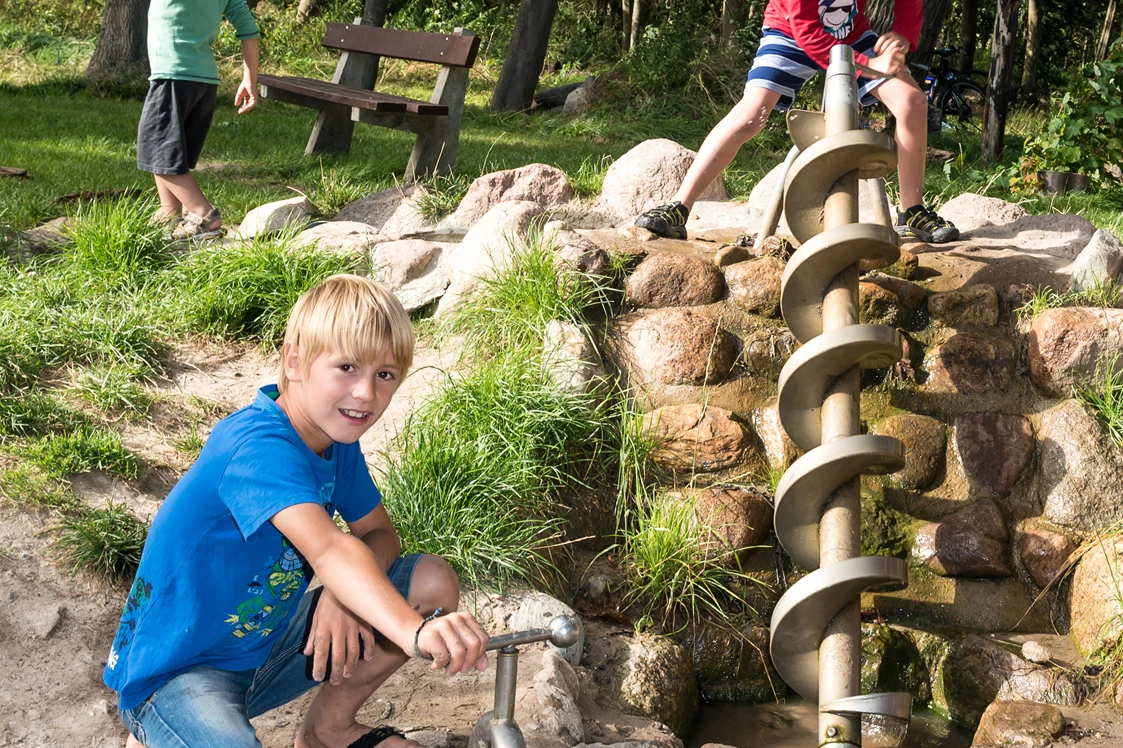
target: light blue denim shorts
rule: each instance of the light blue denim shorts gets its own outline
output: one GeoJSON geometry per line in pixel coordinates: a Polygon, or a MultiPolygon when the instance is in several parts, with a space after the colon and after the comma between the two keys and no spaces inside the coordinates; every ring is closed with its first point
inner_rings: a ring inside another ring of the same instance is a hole
{"type": "MultiPolygon", "coordinates": [[[[292,701],[321,683],[310,678],[310,659],[303,651],[321,588],[304,594],[287,630],[273,646],[266,661],[256,669],[234,672],[208,667],[198,667],[181,674],[164,684],[139,706],[120,713],[126,728],[148,748],[261,748],[249,719],[292,701]]],[[[412,554],[397,559],[388,572],[389,579],[403,596],[408,597],[414,571],[422,554],[412,554]]],[[[375,639],[382,640],[381,634],[375,630],[375,639]]]]}

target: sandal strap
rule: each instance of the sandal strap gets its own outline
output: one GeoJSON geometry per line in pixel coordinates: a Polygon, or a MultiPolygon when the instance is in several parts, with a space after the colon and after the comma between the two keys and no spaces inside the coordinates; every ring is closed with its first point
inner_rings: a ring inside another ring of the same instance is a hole
{"type": "Polygon", "coordinates": [[[388,738],[394,736],[405,738],[404,733],[390,726],[379,726],[366,733],[350,744],[347,748],[374,748],[388,738]]]}

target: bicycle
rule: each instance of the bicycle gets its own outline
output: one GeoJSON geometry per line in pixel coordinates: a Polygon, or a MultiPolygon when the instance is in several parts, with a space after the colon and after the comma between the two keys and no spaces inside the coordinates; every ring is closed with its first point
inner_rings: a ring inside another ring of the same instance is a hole
{"type": "Polygon", "coordinates": [[[981,113],[986,97],[985,88],[968,77],[987,74],[981,70],[960,71],[952,67],[948,58],[959,53],[958,47],[949,47],[932,51],[939,59],[936,69],[913,62],[912,66],[923,74],[922,89],[926,92],[929,104],[928,128],[930,132],[939,131],[944,123],[955,117],[961,125],[970,124],[973,117],[981,113]]]}

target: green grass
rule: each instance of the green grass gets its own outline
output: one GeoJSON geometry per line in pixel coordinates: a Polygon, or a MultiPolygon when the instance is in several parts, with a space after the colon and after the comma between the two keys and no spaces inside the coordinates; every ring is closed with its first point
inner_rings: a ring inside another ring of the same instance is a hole
{"type": "Polygon", "coordinates": [[[98,366],[84,369],[78,373],[73,388],[79,397],[105,413],[129,419],[143,418],[147,415],[154,401],[148,391],[139,380],[140,374],[134,369],[121,365],[98,366]]]}
{"type": "Polygon", "coordinates": [[[65,483],[28,465],[20,465],[0,473],[0,492],[14,505],[20,507],[45,508],[61,511],[73,511],[80,507],[80,503],[65,483]]]}
{"type": "Polygon", "coordinates": [[[592,199],[600,194],[604,178],[613,161],[611,157],[606,154],[597,159],[590,157],[585,159],[569,178],[569,182],[577,197],[583,199],[592,199]]]}
{"type": "Polygon", "coordinates": [[[71,428],[88,422],[86,416],[69,404],[51,395],[35,390],[8,394],[0,392],[0,444],[5,444],[13,437],[22,437],[45,434],[49,431],[64,428],[71,428]]]}
{"type": "Polygon", "coordinates": [[[1097,369],[1095,378],[1090,382],[1079,384],[1074,387],[1074,396],[1093,410],[1116,445],[1123,446],[1123,368],[1120,364],[1119,356],[1115,355],[1101,362],[1097,369]]]}
{"type": "Polygon", "coordinates": [[[582,487],[592,476],[603,436],[612,430],[608,412],[590,396],[557,391],[549,382],[536,356],[526,351],[517,351],[485,362],[461,378],[449,380],[434,397],[411,415],[389,454],[380,485],[389,498],[388,508],[407,549],[441,553],[471,585],[504,584],[517,579],[541,582],[553,572],[553,550],[563,538],[565,524],[560,500],[564,492],[582,487]]]}
{"type": "Polygon", "coordinates": [[[55,529],[58,536],[52,547],[73,573],[86,570],[115,582],[128,580],[134,575],[139,563],[147,533],[147,525],[131,515],[124,505],[109,502],[105,508],[85,510],[64,518],[55,529]]]}
{"type": "Polygon", "coordinates": [[[436,222],[455,211],[470,187],[473,179],[462,173],[461,174],[435,175],[425,178],[422,182],[425,189],[417,198],[415,205],[419,214],[431,222],[436,222]]]}
{"type": "Polygon", "coordinates": [[[193,418],[189,432],[183,437],[175,442],[176,449],[193,459],[197,458],[202,449],[205,444],[206,438],[199,433],[199,422],[198,418],[193,418]]]}
{"type": "Polygon", "coordinates": [[[718,549],[712,539],[714,530],[696,516],[694,504],[689,495],[658,491],[638,504],[633,521],[623,531],[621,559],[633,586],[630,603],[641,606],[645,615],[665,626],[680,627],[705,619],[718,623],[730,624],[738,617],[754,613],[742,591],[745,586],[758,583],[741,570],[736,551],[732,549],[718,549]]]}
{"type": "Polygon", "coordinates": [[[524,240],[506,239],[510,260],[501,266],[493,277],[482,278],[478,289],[453,309],[441,324],[443,334],[464,335],[465,350],[476,356],[487,353],[528,347],[538,349],[542,346],[548,325],[553,321],[566,322],[587,330],[586,314],[596,306],[605,307],[620,294],[613,290],[611,279],[580,273],[574,270],[559,272],[555,265],[557,246],[533,223],[524,240]]]}
{"type": "Polygon", "coordinates": [[[57,477],[99,469],[118,477],[129,479],[137,477],[140,470],[139,458],[122,445],[120,434],[111,428],[83,425],[71,430],[38,438],[25,445],[20,452],[24,460],[40,469],[48,476],[57,477]]]}
{"type": "Polygon", "coordinates": [[[1015,311],[1019,320],[1027,322],[1048,309],[1064,307],[1083,306],[1106,308],[1119,308],[1123,302],[1123,285],[1114,279],[1108,278],[1083,291],[1056,292],[1049,286],[1036,287],[1027,301],[1015,311]]]}

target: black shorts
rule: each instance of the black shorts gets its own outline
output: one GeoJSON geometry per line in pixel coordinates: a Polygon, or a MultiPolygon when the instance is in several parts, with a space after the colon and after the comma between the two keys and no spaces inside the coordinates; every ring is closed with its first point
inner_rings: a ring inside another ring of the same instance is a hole
{"type": "Polygon", "coordinates": [[[217,85],[193,81],[160,79],[151,81],[138,126],[137,153],[137,169],[159,175],[179,175],[188,173],[195,168],[210,127],[215,108],[217,85]]]}

